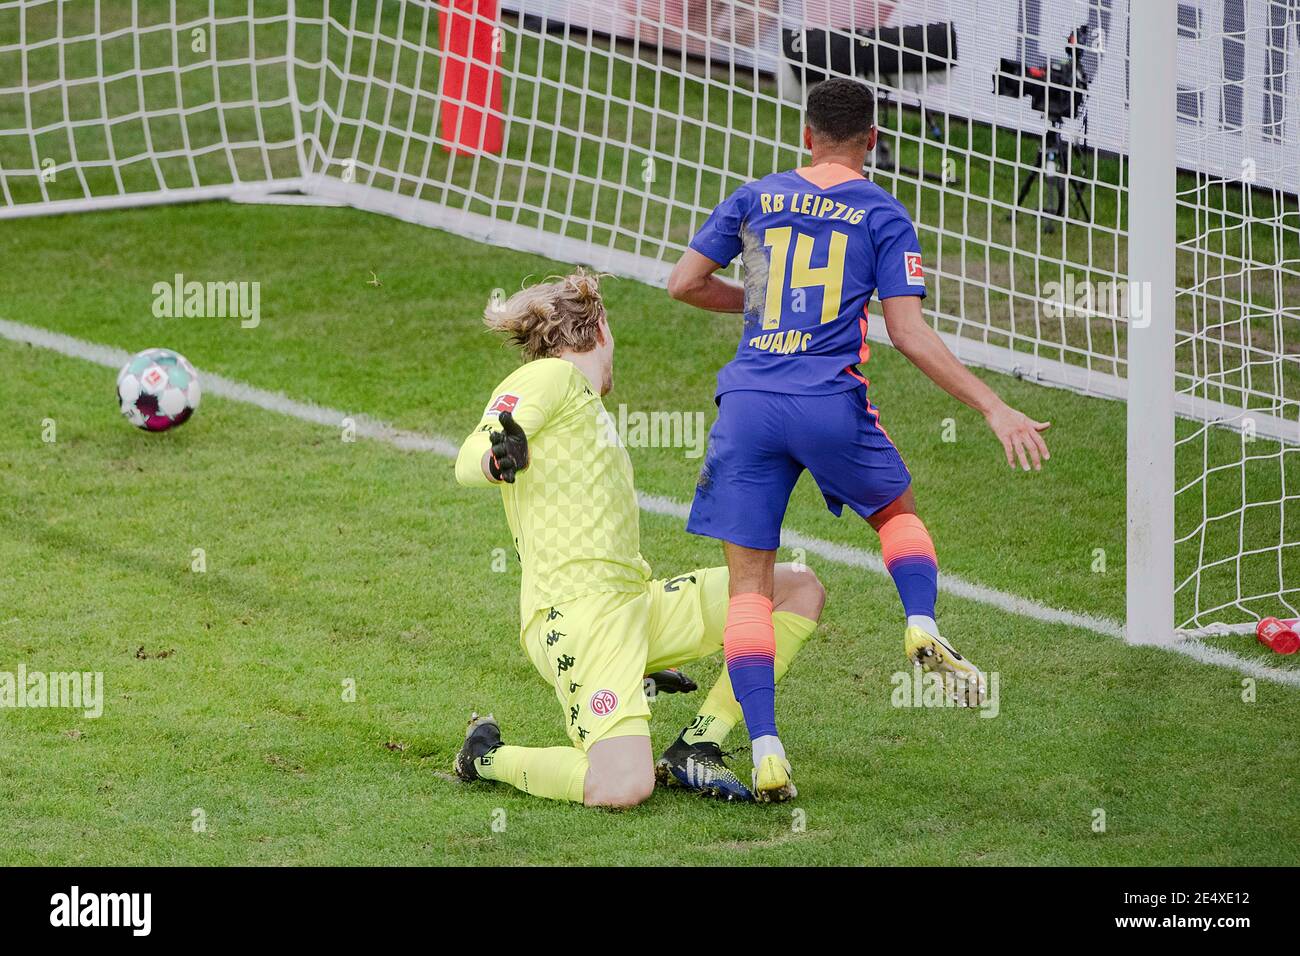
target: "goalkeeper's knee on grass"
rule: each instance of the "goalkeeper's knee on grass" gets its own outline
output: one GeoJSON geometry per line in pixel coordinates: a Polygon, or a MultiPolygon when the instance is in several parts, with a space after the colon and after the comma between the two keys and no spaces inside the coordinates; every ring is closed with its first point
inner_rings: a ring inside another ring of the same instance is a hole
{"type": "Polygon", "coordinates": [[[619,809],[632,807],[644,801],[653,791],[653,766],[648,760],[648,741],[646,758],[631,766],[616,756],[611,760],[598,753],[594,762],[588,754],[574,747],[535,748],[503,745],[475,762],[479,778],[506,783],[530,795],[551,799],[619,809]]]}
{"type": "Polygon", "coordinates": [[[576,747],[537,748],[504,745],[495,717],[472,715],[464,743],[452,766],[457,776],[468,782],[483,780],[506,783],[532,796],[617,809],[632,808],[649,797],[655,785],[648,722],[645,718],[625,718],[612,733],[616,735],[596,742],[587,753],[576,747]]]}

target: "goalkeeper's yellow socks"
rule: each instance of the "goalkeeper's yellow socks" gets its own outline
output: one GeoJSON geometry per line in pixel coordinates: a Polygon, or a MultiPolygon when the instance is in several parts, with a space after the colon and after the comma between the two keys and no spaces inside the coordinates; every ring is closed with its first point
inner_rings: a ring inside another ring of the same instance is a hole
{"type": "MultiPolygon", "coordinates": [[[[742,709],[735,697],[727,668],[725,666],[697,715],[682,736],[689,743],[713,742],[720,747],[731,730],[743,717],[742,709]]],[[[790,612],[778,611],[773,614],[775,637],[774,677],[777,682],[784,676],[794,658],[815,630],[818,622],[790,612]]]]}
{"type": "Polygon", "coordinates": [[[535,748],[502,745],[474,762],[478,775],[485,779],[507,783],[526,793],[540,797],[584,803],[584,788],[589,762],[585,753],[574,747],[535,748]]]}

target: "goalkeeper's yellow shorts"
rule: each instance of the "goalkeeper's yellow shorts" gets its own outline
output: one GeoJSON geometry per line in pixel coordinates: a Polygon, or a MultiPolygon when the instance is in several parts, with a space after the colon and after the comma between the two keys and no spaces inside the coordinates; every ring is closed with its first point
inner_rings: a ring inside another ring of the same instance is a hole
{"type": "Polygon", "coordinates": [[[727,568],[699,569],[676,577],[651,581],[640,593],[613,592],[590,595],[537,611],[521,633],[521,643],[539,673],[554,686],[568,733],[574,745],[586,750],[599,740],[625,736],[648,736],[649,707],[643,679],[647,673],[681,664],[721,650],[729,600],[727,568]]]}

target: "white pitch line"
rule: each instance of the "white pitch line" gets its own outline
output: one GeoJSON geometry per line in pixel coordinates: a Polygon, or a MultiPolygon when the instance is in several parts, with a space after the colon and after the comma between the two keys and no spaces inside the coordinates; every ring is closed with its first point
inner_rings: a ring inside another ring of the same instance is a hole
{"type": "MultiPolygon", "coordinates": [[[[394,428],[374,418],[292,399],[282,393],[264,390],[199,369],[203,391],[325,427],[340,428],[350,419],[357,435],[410,451],[429,452],[454,460],[460,447],[447,439],[394,428]]],[[[950,573],[939,574],[939,589],[952,596],[991,606],[1008,613],[1055,625],[1079,628],[1110,637],[1124,639],[1124,626],[1116,620],[1054,608],[1011,593],[967,581],[950,573]]],[[[117,370],[131,357],[125,350],[92,343],[48,330],[0,319],[0,338],[34,346],[117,370]]],[[[1183,654],[1201,662],[1233,669],[1249,676],[1300,688],[1300,672],[1273,668],[1195,640],[1153,646],[1183,654]]],[[[828,561],[889,576],[880,554],[782,529],[782,543],[789,548],[801,548],[828,561]]],[[[639,505],[644,512],[686,520],[690,506],[673,499],[639,492],[639,505]]]]}
{"type": "Polygon", "coordinates": [[[1198,639],[1187,639],[1167,645],[1156,645],[1187,656],[1199,662],[1233,669],[1248,676],[1294,687],[1300,687],[1300,671],[1279,669],[1245,658],[1226,650],[1204,643],[1198,639]]]}
{"type": "MultiPolygon", "coordinates": [[[[957,597],[989,605],[1009,613],[1050,623],[1081,628],[1110,637],[1124,638],[1124,628],[1119,621],[1053,608],[1013,594],[970,582],[951,573],[939,573],[939,590],[957,597]]],[[[835,563],[861,568],[886,577],[890,576],[880,554],[855,547],[819,539],[788,529],[782,529],[781,543],[788,548],[799,548],[835,563]]],[[[676,500],[639,492],[639,503],[643,511],[685,520],[689,512],[689,506],[676,500]]]]}
{"type": "MultiPolygon", "coordinates": [[[[365,415],[349,413],[293,399],[281,393],[264,390],[199,369],[202,392],[241,402],[311,423],[333,428],[341,428],[347,419],[353,423],[356,435],[390,444],[402,450],[429,452],[455,459],[459,447],[446,439],[398,429],[365,415]]],[[[114,369],[120,369],[132,355],[127,351],[84,341],[59,333],[0,319],[0,337],[38,347],[114,369]]]]}

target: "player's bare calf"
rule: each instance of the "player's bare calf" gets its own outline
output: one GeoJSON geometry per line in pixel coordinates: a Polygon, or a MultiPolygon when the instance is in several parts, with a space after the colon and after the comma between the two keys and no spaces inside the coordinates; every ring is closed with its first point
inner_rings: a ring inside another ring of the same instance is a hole
{"type": "Polygon", "coordinates": [[[633,736],[608,739],[597,742],[587,753],[590,764],[585,783],[584,794],[584,805],[624,809],[633,807],[645,801],[653,793],[655,781],[650,737],[633,736]]]}

